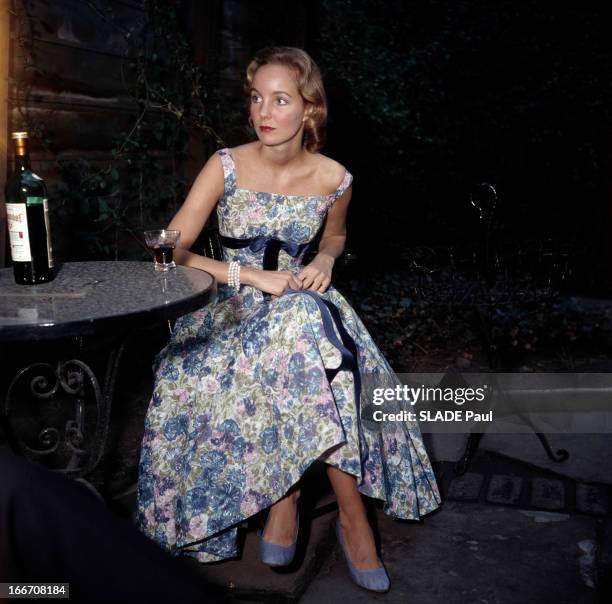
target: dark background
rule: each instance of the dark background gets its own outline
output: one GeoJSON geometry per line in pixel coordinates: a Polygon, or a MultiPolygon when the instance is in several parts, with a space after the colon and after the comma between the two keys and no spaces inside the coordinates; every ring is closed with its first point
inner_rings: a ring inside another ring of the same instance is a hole
{"type": "MultiPolygon", "coordinates": [[[[345,163],[355,175],[354,198],[351,209],[349,248],[358,252],[362,261],[373,259],[381,266],[400,256],[389,249],[426,245],[456,247],[466,255],[484,241],[486,229],[469,200],[474,187],[484,182],[493,184],[499,197],[491,223],[503,264],[509,265],[521,249],[538,264],[537,249],[571,263],[563,287],[595,296],[609,293],[610,169],[610,54],[607,41],[608,16],[602,4],[589,3],[570,7],[538,2],[396,2],[337,0],[296,3],[290,9],[277,2],[261,2],[246,9],[246,2],[225,3],[225,15],[241,35],[246,60],[257,48],[270,44],[304,45],[323,69],[330,102],[329,144],[324,152],[345,163]]],[[[241,138],[221,123],[220,132],[233,144],[241,138]]]]}
{"type": "Polygon", "coordinates": [[[322,151],[344,164],[355,177],[348,222],[347,254],[334,265],[334,284],[347,297],[396,371],[435,370],[450,366],[475,370],[593,370],[605,363],[612,345],[611,209],[611,54],[607,38],[611,23],[603,2],[567,5],[521,0],[412,1],[350,0],[205,0],[12,0],[8,130],[30,130],[33,167],[49,184],[54,251],[59,261],[149,258],[141,246],[142,230],[166,225],[182,203],[196,174],[213,151],[252,140],[242,88],[244,70],[255,52],[268,44],[304,47],[321,66],[329,99],[328,145],[322,151]]]}
{"type": "Polygon", "coordinates": [[[564,289],[591,295],[610,294],[610,226],[611,60],[607,36],[610,22],[603,3],[565,5],[530,1],[428,1],[304,0],[295,2],[222,0],[199,1],[63,0],[50,5],[38,0],[15,0],[11,128],[28,127],[35,136],[34,167],[49,181],[54,194],[56,248],[63,259],[140,257],[141,251],[130,234],[167,221],[177,209],[199,167],[217,147],[250,141],[240,86],[245,68],[254,51],[268,44],[303,46],[322,67],[330,103],[329,142],[324,152],[345,164],[355,177],[348,246],[362,263],[381,266],[401,260],[403,251],[421,245],[451,248],[467,257],[484,242],[487,226],[469,200],[478,183],[492,183],[499,195],[494,214],[486,216],[503,265],[511,266],[519,251],[540,266],[544,252],[558,269],[565,262],[564,289]]]}

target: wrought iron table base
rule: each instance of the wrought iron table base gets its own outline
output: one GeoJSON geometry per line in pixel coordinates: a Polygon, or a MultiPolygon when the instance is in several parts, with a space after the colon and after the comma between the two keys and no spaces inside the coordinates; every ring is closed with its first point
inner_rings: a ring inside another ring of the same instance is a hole
{"type": "Polygon", "coordinates": [[[45,459],[64,460],[63,467],[49,468],[61,472],[84,483],[97,494],[95,487],[87,480],[98,467],[103,457],[109,431],[112,400],[120,361],[129,335],[115,340],[106,361],[102,386],[91,366],[82,360],[74,358],[52,362],[34,362],[19,370],[10,382],[3,405],[4,423],[10,432],[9,443],[16,453],[34,461],[45,459]],[[58,414],[63,413],[62,425],[48,425],[41,403],[46,404],[46,410],[56,421],[58,414]],[[20,412],[28,416],[26,421],[19,421],[20,412]],[[39,414],[28,414],[28,408],[33,408],[39,414]],[[30,428],[33,421],[40,424],[35,429],[30,428]]]}

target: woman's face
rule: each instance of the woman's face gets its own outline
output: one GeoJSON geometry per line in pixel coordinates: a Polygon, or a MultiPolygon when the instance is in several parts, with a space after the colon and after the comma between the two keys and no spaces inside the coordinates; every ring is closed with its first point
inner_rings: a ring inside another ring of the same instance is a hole
{"type": "Polygon", "coordinates": [[[301,145],[305,112],[305,104],[298,89],[294,73],[291,69],[283,65],[275,64],[267,64],[258,68],[254,76],[251,88],[250,114],[254,127],[261,142],[267,145],[278,145],[297,139],[301,145]]]}

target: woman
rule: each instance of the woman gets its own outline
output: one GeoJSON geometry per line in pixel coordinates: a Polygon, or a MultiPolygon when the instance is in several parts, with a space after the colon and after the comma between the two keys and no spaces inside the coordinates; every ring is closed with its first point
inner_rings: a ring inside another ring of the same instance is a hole
{"type": "Polygon", "coordinates": [[[157,358],[156,385],[147,418],[141,458],[138,519],[141,530],[175,553],[192,556],[205,563],[236,556],[236,526],[246,518],[269,507],[269,513],[261,541],[262,559],[273,567],[290,563],[295,551],[301,476],[314,460],[323,461],[339,503],[337,530],[353,580],[363,587],[383,592],[390,583],[377,553],[360,494],[384,500],[386,512],[410,520],[436,509],[442,502],[417,424],[381,430],[365,429],[358,409],[367,399],[365,384],[400,383],[353,309],[331,283],[333,265],[344,249],[352,177],[342,165],[320,154],[328,110],[319,69],[303,50],[284,47],[261,50],[247,68],[250,119],[259,140],[236,148],[220,150],[208,160],[169,228],[181,230],[181,247],[175,254],[179,263],[209,271],[219,283],[217,301],[178,320],[172,340],[157,358]],[[208,259],[188,251],[216,206],[225,262],[208,259]],[[317,255],[307,266],[299,265],[308,245],[323,227],[317,255]]]}

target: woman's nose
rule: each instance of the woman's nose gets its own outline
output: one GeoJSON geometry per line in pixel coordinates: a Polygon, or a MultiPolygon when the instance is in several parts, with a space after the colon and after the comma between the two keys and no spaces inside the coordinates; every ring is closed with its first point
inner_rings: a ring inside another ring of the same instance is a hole
{"type": "Polygon", "coordinates": [[[269,116],[269,105],[266,101],[262,101],[261,105],[260,106],[260,117],[263,119],[269,116]]]}

